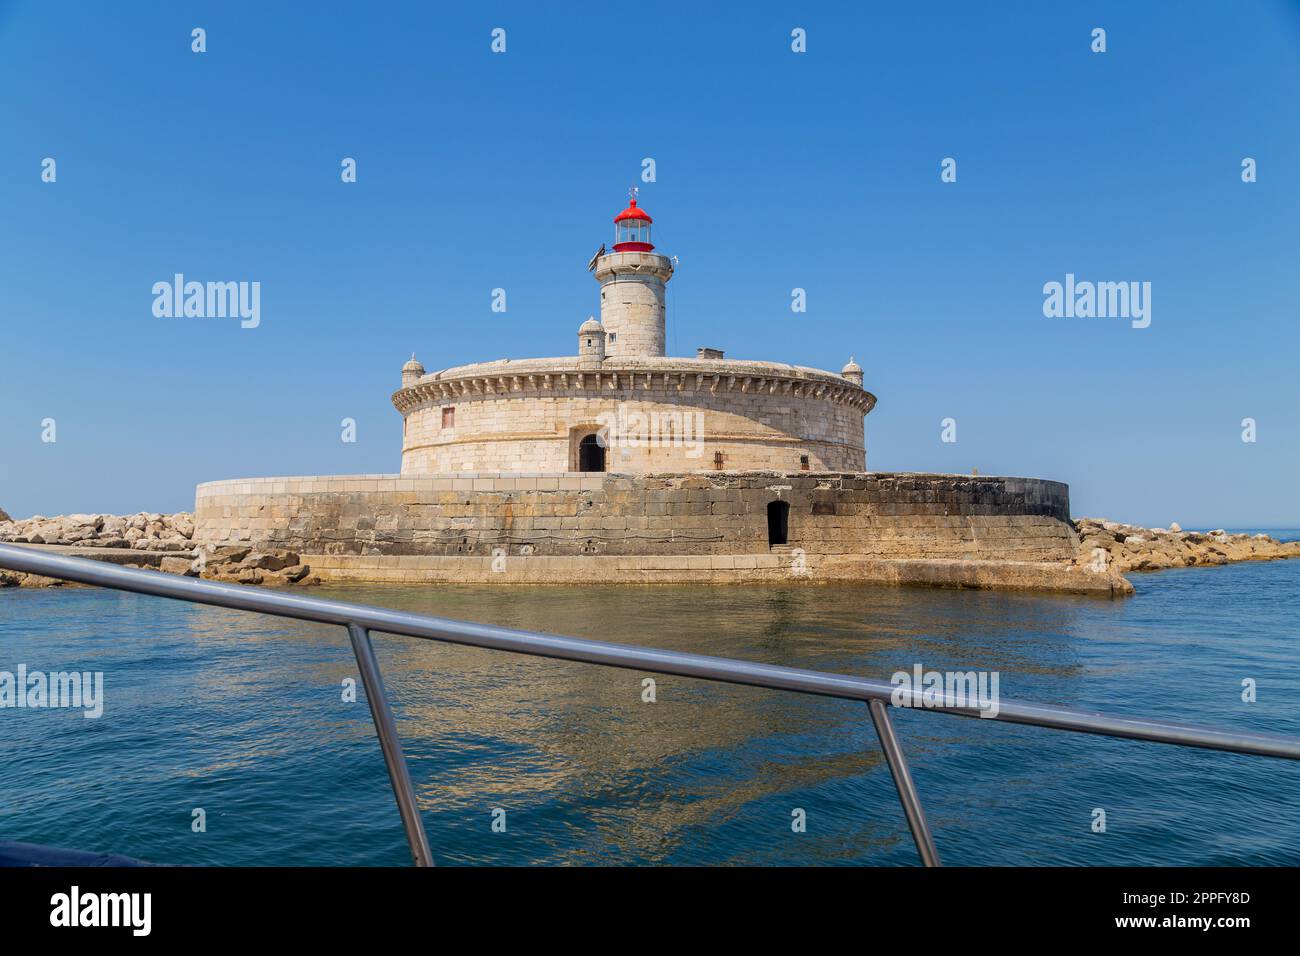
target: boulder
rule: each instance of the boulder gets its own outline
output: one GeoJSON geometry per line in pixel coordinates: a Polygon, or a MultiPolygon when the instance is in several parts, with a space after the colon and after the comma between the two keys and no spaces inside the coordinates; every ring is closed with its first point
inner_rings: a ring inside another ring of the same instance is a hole
{"type": "Polygon", "coordinates": [[[149,550],[169,552],[190,552],[193,548],[192,542],[187,539],[177,536],[149,540],[149,550]]]}
{"type": "Polygon", "coordinates": [[[299,564],[299,558],[297,554],[290,552],[251,552],[240,563],[242,567],[277,572],[299,564]]]}
{"type": "Polygon", "coordinates": [[[164,572],[190,576],[194,575],[193,567],[194,559],[179,557],[168,556],[160,559],[159,569],[164,572]]]}
{"type": "Polygon", "coordinates": [[[209,556],[208,560],[217,563],[239,563],[251,552],[251,548],[244,546],[223,546],[215,549],[209,556]]]}
{"type": "Polygon", "coordinates": [[[81,514],[71,514],[62,516],[58,520],[64,525],[70,527],[88,527],[96,531],[103,525],[103,515],[81,514]]]}

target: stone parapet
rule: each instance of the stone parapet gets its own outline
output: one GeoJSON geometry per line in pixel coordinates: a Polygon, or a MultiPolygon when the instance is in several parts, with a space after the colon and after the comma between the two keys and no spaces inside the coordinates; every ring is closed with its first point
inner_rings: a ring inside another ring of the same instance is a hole
{"type": "Polygon", "coordinates": [[[596,370],[582,365],[577,355],[564,357],[493,361],[448,368],[423,377],[392,394],[393,405],[403,414],[430,401],[505,395],[535,396],[566,390],[603,392],[623,388],[640,389],[661,388],[681,392],[707,391],[711,393],[790,395],[846,404],[868,413],[877,401],[875,396],[847,378],[822,370],[774,362],[716,359],[628,356],[606,358],[596,370]]]}

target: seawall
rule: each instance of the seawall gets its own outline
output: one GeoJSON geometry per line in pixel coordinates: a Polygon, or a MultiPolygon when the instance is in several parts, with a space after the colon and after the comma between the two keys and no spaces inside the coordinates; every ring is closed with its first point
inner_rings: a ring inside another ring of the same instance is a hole
{"type": "Polygon", "coordinates": [[[1062,483],[1031,479],[941,475],[721,472],[695,475],[537,474],[410,477],[387,475],[249,479],[204,483],[197,488],[195,518],[195,542],[221,545],[239,543],[315,554],[489,556],[499,547],[509,555],[712,555],[770,553],[769,506],[786,510],[786,546],[812,554],[850,554],[883,558],[934,558],[1020,560],[1069,560],[1077,546],[1069,522],[1068,488],[1062,483]]]}
{"type": "Polygon", "coordinates": [[[1069,521],[1068,487],[1062,483],[1024,478],[899,473],[721,472],[701,474],[626,475],[605,473],[316,476],[229,480],[205,483],[196,490],[195,543],[297,550],[325,580],[476,581],[532,583],[694,581],[732,582],[780,579],[858,580],[974,587],[1011,587],[1112,593],[1115,576],[1067,570],[1078,543],[1069,521]]]}

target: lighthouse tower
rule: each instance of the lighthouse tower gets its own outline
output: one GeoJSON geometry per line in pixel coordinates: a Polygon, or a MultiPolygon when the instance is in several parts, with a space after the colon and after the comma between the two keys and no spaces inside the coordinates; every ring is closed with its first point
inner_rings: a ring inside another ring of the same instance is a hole
{"type": "Polygon", "coordinates": [[[652,218],[637,205],[637,190],[633,187],[629,205],[615,219],[615,241],[611,252],[595,260],[594,273],[601,287],[600,320],[606,335],[605,355],[609,357],[665,356],[665,284],[673,275],[673,266],[668,258],[655,252],[651,239],[652,218]]]}

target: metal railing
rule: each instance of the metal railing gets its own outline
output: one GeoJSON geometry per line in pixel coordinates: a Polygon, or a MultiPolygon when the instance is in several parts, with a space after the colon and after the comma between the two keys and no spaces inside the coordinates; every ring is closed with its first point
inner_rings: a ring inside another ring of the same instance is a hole
{"type": "MultiPolygon", "coordinates": [[[[0,543],[0,568],[126,591],[345,627],[351,640],[414,863],[422,867],[434,862],[369,633],[375,631],[531,655],[865,702],[867,706],[921,860],[925,866],[940,866],[939,855],[886,705],[896,693],[913,706],[922,706],[922,689],[902,689],[883,681],[683,652],[609,643],[478,624],[312,597],[299,592],[282,592],[129,568],[0,543]]],[[[1001,700],[994,720],[1107,736],[1249,754],[1300,760],[1300,738],[1215,730],[1173,722],[1108,715],[1046,705],[1001,700]]],[[[976,706],[960,706],[948,696],[935,712],[978,718],[983,712],[976,706]]]]}

